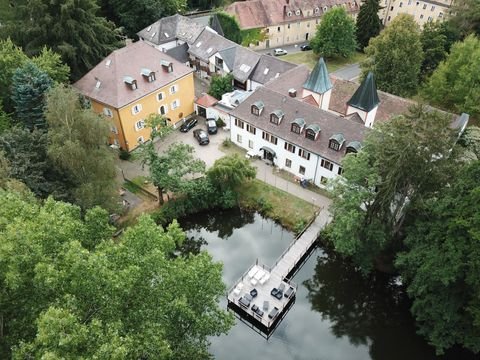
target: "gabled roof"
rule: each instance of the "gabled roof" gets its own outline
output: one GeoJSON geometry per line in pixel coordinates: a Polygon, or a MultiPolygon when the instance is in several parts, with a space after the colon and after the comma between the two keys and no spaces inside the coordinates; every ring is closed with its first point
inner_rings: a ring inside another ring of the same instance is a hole
{"type": "Polygon", "coordinates": [[[152,24],[138,32],[137,35],[142,39],[144,39],[154,44],[158,45],[178,39],[186,42],[190,44],[194,42],[197,37],[198,37],[205,27],[205,25],[200,24],[191,19],[178,14],[166,17],[165,17],[152,24]]]}
{"type": "Polygon", "coordinates": [[[233,46],[228,48],[227,48],[218,52],[227,66],[229,70],[233,70],[235,61],[235,55],[237,47],[238,46],[233,46]]]}
{"type": "Polygon", "coordinates": [[[195,101],[196,104],[206,108],[210,107],[218,103],[219,100],[218,100],[214,97],[210,95],[205,93],[200,98],[195,101]]]}
{"type": "Polygon", "coordinates": [[[234,78],[238,81],[243,82],[247,81],[257,65],[261,56],[257,53],[241,46],[236,44],[237,49],[235,52],[235,60],[232,74],[234,78]]]}
{"type": "Polygon", "coordinates": [[[206,27],[190,47],[188,51],[190,54],[196,57],[205,62],[208,62],[209,58],[218,52],[234,46],[239,46],[239,45],[217,34],[212,30],[206,27]]]}
{"type": "Polygon", "coordinates": [[[297,66],[296,65],[279,59],[279,58],[267,55],[261,55],[260,59],[251,76],[251,80],[261,84],[265,84],[269,81],[274,79],[282,74],[287,71],[297,66]]]}
{"type": "Polygon", "coordinates": [[[380,102],[377,91],[373,73],[369,72],[366,77],[350,99],[347,104],[355,108],[368,112],[378,106],[380,102]]]}
{"type": "Polygon", "coordinates": [[[323,94],[329,90],[333,87],[331,83],[327,68],[323,58],[321,56],[307,80],[303,86],[306,89],[316,93],[323,94]]]}
{"type": "Polygon", "coordinates": [[[169,84],[192,72],[193,70],[143,41],[138,41],[120,49],[116,50],[111,53],[78,81],[74,85],[82,94],[96,101],[116,108],[120,108],[164,87],[169,84]],[[155,80],[150,82],[140,73],[144,68],[148,69],[155,73],[155,80]],[[161,64],[162,59],[173,64],[173,71],[169,72],[165,71],[161,64]],[[125,77],[130,81],[136,80],[137,85],[137,89],[133,90],[124,82],[125,77]]]}
{"type": "Polygon", "coordinates": [[[176,60],[182,63],[186,63],[189,61],[188,50],[188,45],[189,44],[185,43],[183,44],[167,50],[166,53],[167,54],[176,60]]]}

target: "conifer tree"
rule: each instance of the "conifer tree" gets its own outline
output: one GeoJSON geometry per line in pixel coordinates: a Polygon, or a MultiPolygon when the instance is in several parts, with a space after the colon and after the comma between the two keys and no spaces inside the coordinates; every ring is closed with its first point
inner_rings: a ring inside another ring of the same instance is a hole
{"type": "Polygon", "coordinates": [[[367,0],[361,5],[357,19],[356,26],[356,31],[357,43],[360,50],[363,50],[368,44],[370,39],[376,37],[380,32],[382,26],[378,14],[380,6],[379,5],[379,0],[367,0]]]}

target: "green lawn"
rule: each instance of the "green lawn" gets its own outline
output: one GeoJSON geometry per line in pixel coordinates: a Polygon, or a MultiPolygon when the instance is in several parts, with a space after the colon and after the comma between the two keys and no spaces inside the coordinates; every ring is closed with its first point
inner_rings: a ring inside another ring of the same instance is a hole
{"type": "MultiPolygon", "coordinates": [[[[282,57],[283,60],[293,63],[298,64],[304,64],[312,70],[318,60],[319,56],[313,53],[313,51],[301,51],[296,53],[288,54],[282,57]]],[[[348,59],[342,58],[334,58],[326,59],[327,67],[330,73],[351,64],[356,63],[363,61],[366,57],[364,53],[356,52],[348,59]]]]}
{"type": "Polygon", "coordinates": [[[239,200],[240,206],[244,208],[258,210],[268,217],[274,219],[288,229],[298,232],[302,230],[305,225],[313,218],[315,212],[318,208],[314,205],[292,195],[282,190],[276,188],[256,179],[245,183],[237,189],[239,193],[239,200]]]}

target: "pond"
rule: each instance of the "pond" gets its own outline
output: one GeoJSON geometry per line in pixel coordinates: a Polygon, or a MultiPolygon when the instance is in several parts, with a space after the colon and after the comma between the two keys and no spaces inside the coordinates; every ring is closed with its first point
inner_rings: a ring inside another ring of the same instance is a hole
{"type": "MultiPolygon", "coordinates": [[[[302,360],[323,359],[334,360],[367,359],[384,360],[473,359],[472,355],[456,352],[440,357],[435,356],[434,350],[420,337],[416,335],[413,321],[408,310],[408,300],[402,290],[391,277],[378,273],[367,279],[363,278],[350,263],[318,247],[292,280],[298,285],[296,302],[270,338],[266,340],[239,320],[227,335],[211,338],[211,353],[218,359],[273,359],[278,360],[295,359],[302,360]]],[[[235,209],[227,211],[206,213],[183,219],[179,222],[189,237],[203,240],[202,249],[208,250],[215,260],[224,263],[223,280],[229,288],[256,259],[270,266],[295,237],[273,221],[258,214],[235,209]]],[[[221,306],[226,307],[226,299],[222,299],[221,306]]]]}

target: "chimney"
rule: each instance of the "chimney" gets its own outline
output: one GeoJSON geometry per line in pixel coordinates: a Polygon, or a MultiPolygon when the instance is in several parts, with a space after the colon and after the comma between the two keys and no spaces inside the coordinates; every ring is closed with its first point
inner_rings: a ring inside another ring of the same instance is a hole
{"type": "Polygon", "coordinates": [[[288,93],[290,97],[295,98],[297,94],[297,93],[296,89],[292,88],[288,90],[288,93]]]}

